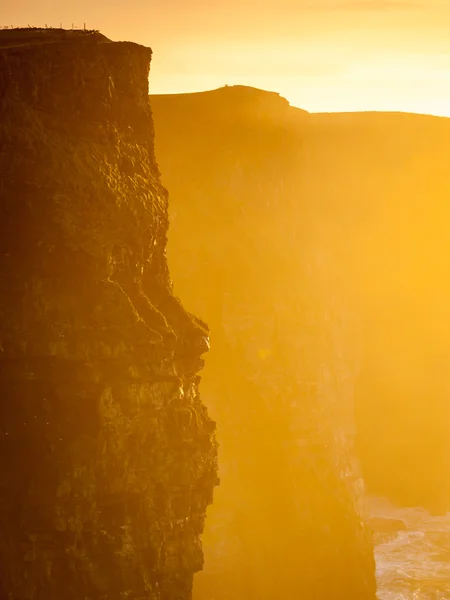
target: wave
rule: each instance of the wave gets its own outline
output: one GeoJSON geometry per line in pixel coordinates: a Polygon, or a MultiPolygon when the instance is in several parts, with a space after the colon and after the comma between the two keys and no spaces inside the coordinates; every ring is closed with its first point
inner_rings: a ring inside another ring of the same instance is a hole
{"type": "Polygon", "coordinates": [[[371,498],[369,503],[371,516],[403,520],[407,527],[407,531],[399,531],[387,541],[376,544],[375,553],[377,568],[378,596],[379,600],[450,600],[450,515],[434,517],[421,507],[411,508],[402,508],[394,507],[385,498],[371,498]]]}

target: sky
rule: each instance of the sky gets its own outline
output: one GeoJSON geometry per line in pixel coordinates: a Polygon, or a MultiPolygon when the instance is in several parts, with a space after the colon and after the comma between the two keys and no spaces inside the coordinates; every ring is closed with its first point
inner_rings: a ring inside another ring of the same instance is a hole
{"type": "Polygon", "coordinates": [[[278,92],[293,105],[314,112],[378,110],[402,111],[450,116],[450,0],[128,0],[124,1],[112,0],[0,0],[0,25],[27,26],[76,26],[97,29],[113,40],[128,40],[150,46],[153,50],[150,84],[150,93],[179,93],[213,89],[226,85],[243,84],[278,92]]]}

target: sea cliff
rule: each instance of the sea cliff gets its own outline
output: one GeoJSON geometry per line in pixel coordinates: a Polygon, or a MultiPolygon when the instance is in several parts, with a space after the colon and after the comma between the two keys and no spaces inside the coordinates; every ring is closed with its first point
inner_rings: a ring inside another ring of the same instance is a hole
{"type": "Polygon", "coordinates": [[[194,579],[194,596],[197,600],[330,598],[375,599],[375,569],[371,534],[365,523],[364,489],[354,449],[354,388],[361,358],[360,327],[339,280],[338,264],[320,212],[298,186],[307,151],[304,141],[309,114],[292,107],[279,95],[236,85],[211,92],[178,96],[152,96],[157,153],[164,183],[170,188],[170,227],[169,262],[176,279],[176,289],[188,307],[211,323],[215,339],[205,374],[203,392],[219,427],[221,484],[209,513],[204,536],[205,570],[194,579]]]}
{"type": "Polygon", "coordinates": [[[203,567],[201,540],[206,508],[217,484],[215,426],[199,396],[200,372],[209,343],[209,326],[186,311],[174,295],[165,256],[168,221],[166,189],[161,185],[155,157],[153,123],[147,97],[151,50],[133,43],[112,43],[98,32],[31,30],[0,31],[0,390],[0,597],[6,599],[56,598],[189,600],[194,573],[203,567]]]}

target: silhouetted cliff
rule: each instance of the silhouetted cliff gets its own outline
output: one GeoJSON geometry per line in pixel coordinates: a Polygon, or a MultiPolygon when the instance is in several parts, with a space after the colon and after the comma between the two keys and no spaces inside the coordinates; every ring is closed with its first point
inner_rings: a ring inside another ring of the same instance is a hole
{"type": "Polygon", "coordinates": [[[207,326],[185,310],[173,295],[165,255],[167,224],[167,193],[160,183],[153,148],[153,124],[147,96],[151,50],[132,43],[113,43],[96,32],[18,30],[0,32],[0,415],[0,598],[5,599],[151,598],[161,600],[189,600],[193,574],[202,568],[203,557],[199,538],[217,477],[214,425],[200,399],[198,390],[203,354],[209,347],[207,326]]]}
{"type": "Polygon", "coordinates": [[[156,133],[156,149],[164,183],[170,187],[171,213],[170,265],[176,275],[177,291],[189,307],[205,317],[214,329],[214,344],[204,377],[204,392],[219,426],[221,486],[210,509],[204,538],[206,570],[195,579],[194,596],[197,600],[232,599],[279,600],[341,598],[358,600],[375,598],[375,572],[371,537],[364,523],[363,486],[354,456],[353,389],[360,359],[359,342],[360,328],[338,283],[333,250],[313,201],[303,195],[299,185],[307,151],[303,140],[308,113],[290,107],[282,97],[250,88],[234,87],[201,94],[151,97],[156,133]]]}
{"type": "Polygon", "coordinates": [[[229,336],[228,314],[219,317],[220,305],[208,307],[204,296],[193,298],[193,286],[184,286],[180,248],[202,256],[192,264],[209,265],[210,275],[194,275],[229,294],[233,286],[223,273],[225,260],[229,255],[240,270],[248,259],[258,272],[261,294],[277,294],[304,284],[294,260],[305,261],[305,243],[310,244],[312,255],[328,251],[326,263],[334,278],[332,288],[350,313],[361,318],[362,347],[358,355],[362,363],[356,386],[357,447],[369,491],[389,497],[400,504],[421,505],[439,512],[450,510],[450,445],[447,437],[450,424],[448,363],[450,359],[450,319],[448,315],[450,239],[448,235],[450,178],[447,162],[450,146],[450,119],[396,113],[310,114],[291,107],[275,94],[235,86],[201,94],[152,97],[157,133],[156,143],[164,180],[174,193],[171,218],[174,237],[171,255],[181,296],[213,323],[224,322],[229,336]],[[201,224],[211,221],[194,241],[181,240],[184,224],[201,224]],[[215,255],[208,249],[217,240],[215,255]],[[180,158],[187,147],[188,160],[180,158]],[[232,242],[224,241],[230,231],[232,242]],[[242,235],[250,238],[246,247],[242,235]],[[238,221],[243,232],[235,229],[238,221]]]}

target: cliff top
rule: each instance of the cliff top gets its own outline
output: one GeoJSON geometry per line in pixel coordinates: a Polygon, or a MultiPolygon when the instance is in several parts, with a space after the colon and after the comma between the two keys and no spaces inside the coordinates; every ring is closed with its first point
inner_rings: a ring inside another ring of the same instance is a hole
{"type": "Polygon", "coordinates": [[[248,86],[240,85],[229,85],[213,90],[198,92],[175,94],[154,94],[150,95],[152,106],[165,110],[175,111],[181,115],[187,113],[208,116],[214,118],[220,115],[225,119],[233,119],[237,117],[246,120],[249,116],[253,119],[286,120],[308,115],[307,111],[291,106],[288,101],[278,93],[248,86]]]}
{"type": "Polygon", "coordinates": [[[281,97],[279,93],[249,86],[241,85],[226,85],[216,89],[203,91],[173,94],[154,94],[153,96],[166,99],[176,98],[178,100],[183,100],[187,101],[192,100],[207,100],[228,98],[239,99],[246,99],[253,100],[257,98],[262,98],[286,105],[290,104],[285,98],[281,97]]]}
{"type": "Polygon", "coordinates": [[[51,28],[34,28],[31,27],[27,28],[5,29],[0,30],[0,48],[7,48],[20,46],[37,45],[51,43],[72,42],[97,43],[112,42],[107,37],[95,30],[71,30],[51,28]]]}
{"type": "Polygon", "coordinates": [[[378,122],[382,121],[387,123],[391,121],[397,125],[401,122],[405,123],[413,119],[417,122],[429,123],[433,121],[441,123],[450,121],[449,117],[443,117],[429,114],[400,111],[384,111],[369,110],[365,111],[325,112],[311,113],[315,120],[323,122],[338,121],[343,124],[353,124],[358,125],[365,121],[370,120],[374,122],[378,122]]]}
{"type": "Polygon", "coordinates": [[[249,86],[239,85],[232,85],[210,90],[198,92],[169,94],[151,94],[152,100],[167,107],[181,109],[201,108],[207,111],[215,111],[225,105],[228,109],[240,106],[264,106],[266,111],[289,110],[292,116],[310,116],[316,124],[331,124],[350,126],[371,123],[377,126],[381,122],[387,125],[403,123],[408,124],[413,118],[415,124],[419,122],[425,125],[432,122],[437,123],[450,122],[447,117],[401,111],[378,111],[374,110],[360,111],[330,112],[310,112],[304,109],[290,105],[289,101],[278,93],[249,86]]]}

